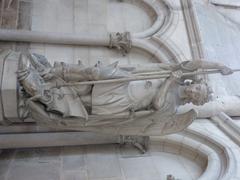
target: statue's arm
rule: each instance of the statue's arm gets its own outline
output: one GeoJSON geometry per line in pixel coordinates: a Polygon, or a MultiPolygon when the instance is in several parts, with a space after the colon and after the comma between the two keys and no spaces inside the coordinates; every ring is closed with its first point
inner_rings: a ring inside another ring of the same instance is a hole
{"type": "Polygon", "coordinates": [[[160,110],[166,101],[167,94],[169,89],[173,83],[176,83],[176,80],[181,78],[182,74],[182,71],[176,71],[174,72],[173,72],[171,76],[165,80],[163,84],[161,85],[159,90],[154,98],[153,102],[153,106],[156,110],[160,110]]]}

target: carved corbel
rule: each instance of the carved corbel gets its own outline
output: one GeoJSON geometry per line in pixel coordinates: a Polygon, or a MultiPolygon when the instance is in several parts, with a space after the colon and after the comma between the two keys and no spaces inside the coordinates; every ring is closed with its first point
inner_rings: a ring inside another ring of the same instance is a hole
{"type": "Polygon", "coordinates": [[[150,140],[149,136],[120,136],[119,139],[119,144],[122,146],[128,144],[132,145],[134,147],[139,150],[142,154],[146,153],[149,147],[149,140],[150,140]]]}
{"type": "Polygon", "coordinates": [[[131,32],[126,32],[122,33],[116,32],[118,33],[110,33],[110,37],[109,48],[117,48],[122,54],[124,57],[128,52],[129,54],[132,44],[130,33],[131,32]]]}

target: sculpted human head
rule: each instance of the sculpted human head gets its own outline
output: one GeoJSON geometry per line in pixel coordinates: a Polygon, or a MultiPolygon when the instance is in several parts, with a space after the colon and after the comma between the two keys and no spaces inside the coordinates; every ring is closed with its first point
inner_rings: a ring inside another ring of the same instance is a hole
{"type": "Polygon", "coordinates": [[[185,99],[185,103],[189,103],[191,102],[195,105],[202,105],[208,102],[210,98],[211,90],[206,83],[200,83],[196,84],[190,84],[184,87],[184,92],[185,96],[184,101],[185,99]]]}

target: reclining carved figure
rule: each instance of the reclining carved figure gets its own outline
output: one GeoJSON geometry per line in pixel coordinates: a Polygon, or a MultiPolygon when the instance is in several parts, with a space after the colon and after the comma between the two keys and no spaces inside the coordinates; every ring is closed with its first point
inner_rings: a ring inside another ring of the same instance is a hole
{"type": "Polygon", "coordinates": [[[183,76],[183,73],[197,71],[201,69],[218,69],[224,76],[232,73],[231,69],[221,64],[204,61],[186,61],[179,64],[167,64],[163,63],[142,65],[131,65],[124,67],[118,66],[118,62],[107,66],[103,65],[99,62],[95,66],[89,67],[84,66],[80,61],[78,64],[68,64],[61,62],[57,62],[52,66],[44,56],[36,54],[25,55],[21,54],[19,60],[18,78],[21,89],[21,99],[22,105],[19,111],[21,118],[31,117],[40,124],[56,128],[107,133],[121,135],[164,135],[181,131],[191,124],[196,117],[197,113],[193,110],[180,115],[177,110],[179,106],[188,103],[192,103],[196,105],[202,105],[208,101],[211,91],[207,84],[198,80],[197,76],[183,76]],[[167,78],[163,79],[153,79],[133,81],[107,83],[84,85],[79,85],[78,82],[93,81],[102,81],[111,79],[116,80],[123,78],[143,77],[161,73],[167,73],[171,75],[167,78]]]}

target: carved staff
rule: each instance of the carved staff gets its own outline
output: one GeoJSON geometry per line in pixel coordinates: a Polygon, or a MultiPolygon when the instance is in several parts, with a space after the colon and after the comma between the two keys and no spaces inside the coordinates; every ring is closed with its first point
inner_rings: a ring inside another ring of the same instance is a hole
{"type": "MultiPolygon", "coordinates": [[[[171,73],[167,72],[166,74],[162,72],[157,73],[156,71],[156,73],[152,75],[152,74],[149,75],[145,74],[144,76],[142,75],[131,77],[115,79],[102,80],[90,81],[77,82],[73,83],[55,84],[54,87],[63,87],[68,86],[85,85],[90,85],[101,84],[116,83],[120,83],[134,81],[147,80],[158,79],[167,78],[171,76],[171,73]]],[[[208,74],[212,74],[221,73],[221,70],[208,70],[204,71],[199,71],[183,73],[182,77],[186,76],[190,76],[208,74]]],[[[235,72],[239,72],[240,70],[240,69],[236,69],[232,71],[235,72]]]]}

